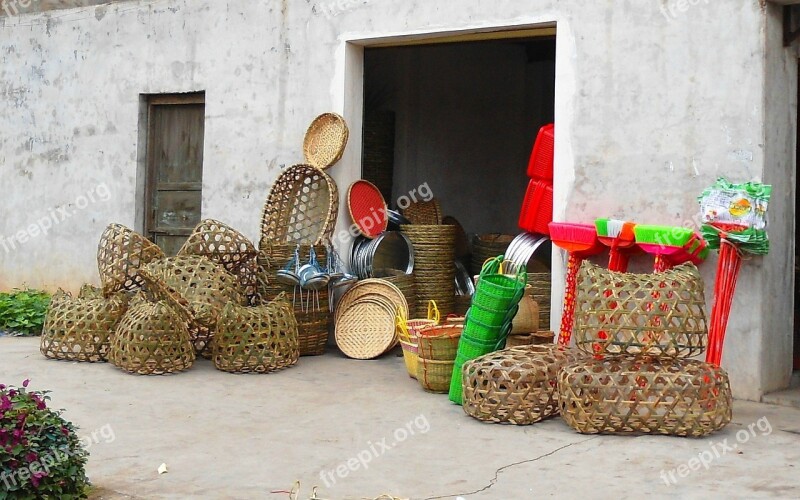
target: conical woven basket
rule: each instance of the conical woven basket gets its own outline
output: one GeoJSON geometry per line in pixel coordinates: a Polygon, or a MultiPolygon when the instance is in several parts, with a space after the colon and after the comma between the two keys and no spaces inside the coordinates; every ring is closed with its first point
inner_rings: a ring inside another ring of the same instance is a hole
{"type": "Polygon", "coordinates": [[[113,338],[108,360],[123,370],[131,373],[143,375],[155,375],[179,372],[191,367],[196,357],[185,322],[181,315],[164,302],[149,302],[140,295],[134,298],[129,309],[119,324],[113,338]]]}
{"type": "Polygon", "coordinates": [[[237,279],[222,267],[201,256],[185,255],[163,259],[149,264],[140,271],[149,293],[156,299],[166,301],[182,315],[188,326],[192,340],[199,354],[210,357],[211,342],[222,309],[227,303],[243,304],[244,300],[240,292],[237,279]]]}
{"type": "Polygon", "coordinates": [[[124,290],[136,290],[143,284],[138,272],[140,268],[150,262],[164,257],[163,251],[156,245],[143,236],[120,224],[110,224],[102,234],[98,247],[97,260],[103,292],[107,295],[124,290]]]}
{"type": "Polygon", "coordinates": [[[219,370],[235,373],[266,373],[293,365],[299,359],[297,325],[291,305],[282,296],[266,305],[251,307],[244,307],[230,303],[223,309],[214,338],[212,360],[219,370]]]}
{"type": "Polygon", "coordinates": [[[40,351],[47,358],[71,361],[82,361],[91,362],[106,361],[111,337],[127,308],[127,298],[124,293],[117,293],[107,299],[97,295],[98,290],[91,287],[84,287],[79,297],[74,298],[60,289],[52,298],[46,314],[40,342],[40,351]]]}
{"type": "Polygon", "coordinates": [[[581,433],[635,433],[701,437],[724,428],[732,419],[732,397],[727,373],[721,368],[695,360],[622,356],[580,362],[563,367],[558,377],[559,400],[562,417],[572,428],[581,433]]]}

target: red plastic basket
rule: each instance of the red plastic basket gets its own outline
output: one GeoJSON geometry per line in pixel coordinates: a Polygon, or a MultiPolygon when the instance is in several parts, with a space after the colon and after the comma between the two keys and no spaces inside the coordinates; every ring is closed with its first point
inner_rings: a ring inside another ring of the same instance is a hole
{"type": "Polygon", "coordinates": [[[528,187],[523,203],[518,223],[519,227],[526,231],[547,235],[550,235],[548,224],[553,220],[553,189],[551,184],[547,182],[535,180],[530,180],[528,187]]]}
{"type": "Polygon", "coordinates": [[[549,124],[542,127],[539,131],[530,156],[527,172],[528,177],[532,179],[552,182],[554,169],[554,124],[549,124]]]}
{"type": "Polygon", "coordinates": [[[387,206],[385,201],[378,188],[366,180],[359,180],[352,183],[348,191],[348,197],[347,202],[349,212],[353,221],[363,235],[371,239],[376,237],[386,230],[388,225],[387,206]]]}

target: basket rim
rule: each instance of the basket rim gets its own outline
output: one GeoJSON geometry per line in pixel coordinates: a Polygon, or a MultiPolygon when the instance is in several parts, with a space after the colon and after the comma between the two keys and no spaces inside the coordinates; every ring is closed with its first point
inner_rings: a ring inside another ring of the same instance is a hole
{"type": "Polygon", "coordinates": [[[310,165],[323,170],[329,168],[340,160],[346,147],[349,136],[349,129],[345,119],[339,114],[332,112],[325,112],[314,118],[306,131],[303,141],[303,150],[304,160],[310,165]],[[322,130],[335,130],[331,123],[341,126],[341,132],[337,134],[336,141],[337,152],[332,159],[327,162],[320,161],[319,155],[310,152],[310,147],[313,140],[320,134],[322,130]]]}

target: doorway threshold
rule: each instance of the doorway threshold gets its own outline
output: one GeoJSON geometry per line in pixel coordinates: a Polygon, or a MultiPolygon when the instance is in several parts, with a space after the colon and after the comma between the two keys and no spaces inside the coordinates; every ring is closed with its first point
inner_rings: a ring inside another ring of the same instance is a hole
{"type": "Polygon", "coordinates": [[[791,379],[790,388],[766,394],[762,398],[762,402],[769,404],[799,408],[800,408],[800,371],[794,371],[791,379]]]}

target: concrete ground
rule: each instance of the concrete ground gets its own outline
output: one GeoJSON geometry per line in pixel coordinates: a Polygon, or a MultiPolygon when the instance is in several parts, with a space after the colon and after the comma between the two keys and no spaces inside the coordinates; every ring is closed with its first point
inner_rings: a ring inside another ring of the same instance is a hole
{"type": "Polygon", "coordinates": [[[320,357],[302,358],[296,367],[270,375],[233,375],[216,371],[211,363],[200,359],[190,371],[173,376],[151,377],[130,376],[110,365],[61,362],[44,359],[38,352],[38,339],[0,338],[0,383],[19,383],[30,377],[31,388],[52,390],[53,406],[67,408],[66,417],[78,425],[90,446],[88,473],[103,498],[188,498],[285,499],[296,480],[301,482],[299,500],[310,499],[313,485],[319,485],[318,499],[372,499],[386,493],[399,498],[525,499],[546,496],[593,498],[641,496],[695,498],[800,498],[800,409],[737,401],[732,425],[707,439],[642,436],[589,436],[577,434],[557,418],[530,426],[484,424],[467,416],[445,396],[426,393],[405,373],[402,358],[391,354],[376,361],[350,361],[334,351],[320,357]],[[164,462],[169,472],[159,475],[157,469],[164,462]]]}

